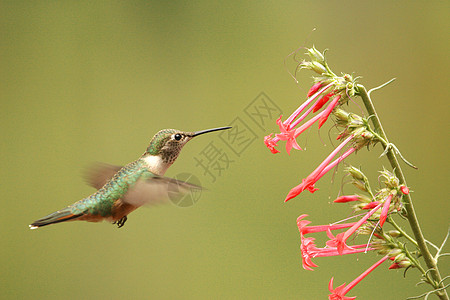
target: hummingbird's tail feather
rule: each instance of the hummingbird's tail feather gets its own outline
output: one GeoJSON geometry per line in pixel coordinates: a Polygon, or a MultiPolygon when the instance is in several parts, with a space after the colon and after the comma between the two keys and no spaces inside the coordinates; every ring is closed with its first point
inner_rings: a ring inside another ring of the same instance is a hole
{"type": "Polygon", "coordinates": [[[81,214],[73,214],[70,207],[68,207],[50,214],[34,222],[30,225],[29,224],[30,229],[36,229],[40,227],[52,224],[57,223],[63,222],[75,219],[83,215],[81,214]]]}

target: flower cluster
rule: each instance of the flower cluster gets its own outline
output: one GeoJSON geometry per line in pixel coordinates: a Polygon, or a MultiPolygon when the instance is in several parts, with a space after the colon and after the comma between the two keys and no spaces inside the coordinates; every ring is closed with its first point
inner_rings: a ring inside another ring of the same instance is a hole
{"type": "MultiPolygon", "coordinates": [[[[312,257],[331,256],[349,254],[364,252],[371,250],[377,250],[382,254],[395,254],[396,257],[401,252],[403,247],[394,239],[402,235],[396,231],[385,233],[381,231],[390,211],[397,211],[398,203],[401,203],[402,195],[394,197],[391,193],[383,199],[368,201],[367,197],[363,195],[351,195],[338,197],[334,202],[337,203],[342,203],[358,201],[362,204],[358,209],[370,210],[358,221],[353,223],[313,226],[308,226],[311,222],[303,219],[308,215],[302,215],[297,219],[297,223],[301,237],[301,249],[303,261],[303,267],[308,270],[312,270],[311,267],[318,267],[312,261],[312,257]],[[374,244],[365,244],[353,246],[347,245],[347,241],[353,234],[359,234],[374,235],[378,238],[374,244]],[[326,247],[318,249],[314,243],[315,238],[305,236],[308,234],[319,232],[326,232],[329,239],[326,243],[326,247]],[[338,230],[348,228],[345,232],[333,235],[332,231],[338,230]]],[[[387,188],[381,190],[376,194],[383,198],[383,193],[387,188]]],[[[361,171],[359,174],[365,178],[361,171]]],[[[401,191],[406,189],[398,187],[401,191]]],[[[387,175],[390,172],[385,171],[387,175]]]]}
{"type": "Polygon", "coordinates": [[[276,121],[281,132],[273,137],[273,133],[268,135],[264,138],[264,142],[271,152],[275,154],[280,151],[276,149],[278,141],[286,141],[286,151],[290,154],[291,149],[301,150],[301,147],[296,143],[296,138],[315,123],[318,122],[319,128],[327,121],[329,117],[336,109],[349,101],[350,97],[354,96],[356,92],[355,87],[355,80],[351,75],[347,74],[340,76],[335,75],[328,66],[323,55],[313,47],[309,49],[307,54],[311,57],[311,61],[304,61],[299,64],[299,68],[312,70],[320,75],[314,78],[315,83],[310,89],[307,95],[307,100],[283,122],[281,117],[276,121]],[[311,113],[318,113],[313,117],[299,126],[311,113]]]}
{"type": "MultiPolygon", "coordinates": [[[[313,262],[313,258],[361,253],[371,251],[375,251],[384,256],[381,260],[377,262],[348,285],[344,284],[333,290],[333,277],[329,286],[330,293],[329,299],[354,299],[354,297],[345,297],[346,293],[383,262],[390,258],[393,262],[389,269],[405,268],[416,265],[416,261],[398,239],[403,234],[396,230],[385,232],[383,227],[390,212],[397,212],[402,206],[402,196],[409,193],[409,189],[403,185],[399,185],[398,179],[391,173],[384,169],[381,176],[385,179],[384,183],[386,187],[380,190],[373,199],[365,195],[345,195],[339,197],[333,202],[337,203],[358,202],[359,204],[354,206],[355,210],[369,210],[357,222],[340,224],[309,226],[311,222],[305,219],[308,215],[302,215],[296,220],[300,232],[303,269],[310,270],[318,266],[313,262]],[[346,244],[350,238],[358,235],[366,235],[375,236],[374,240],[366,244],[350,245],[346,244]],[[314,237],[309,236],[324,231],[329,239],[322,248],[316,246],[314,237]],[[337,230],[347,229],[343,232],[332,234],[337,230]]],[[[371,190],[366,177],[358,168],[348,167],[346,171],[352,176],[354,185],[370,194],[371,190]]]]}
{"type": "Polygon", "coordinates": [[[286,141],[286,150],[289,155],[292,149],[302,150],[297,142],[297,138],[317,121],[319,129],[328,119],[331,114],[335,117],[337,126],[343,129],[337,138],[341,143],[310,175],[303,179],[301,183],[292,189],[284,200],[287,201],[295,197],[306,189],[312,193],[317,190],[314,185],[321,177],[354,152],[361,148],[377,141],[368,124],[367,120],[355,114],[349,113],[342,109],[342,105],[347,103],[356,93],[355,79],[350,75],[337,76],[331,71],[325,60],[324,55],[313,47],[307,51],[312,61],[304,61],[299,64],[299,68],[312,70],[320,75],[314,78],[315,82],[308,92],[306,101],[283,122],[281,115],[276,122],[281,133],[267,135],[264,139],[264,143],[273,154],[281,152],[276,149],[278,141],[286,141]],[[344,147],[348,148],[333,161],[333,160],[344,147]],[[306,121],[305,120],[310,114],[316,114],[306,121]]]}
{"type": "MultiPolygon", "coordinates": [[[[384,256],[349,284],[333,288],[333,277],[329,282],[330,299],[355,299],[345,295],[365,277],[386,260],[392,261],[389,269],[416,267],[421,268],[417,260],[420,251],[410,252],[400,238],[405,239],[418,248],[417,242],[405,233],[393,220],[392,214],[408,215],[405,206],[405,196],[410,194],[409,188],[404,184],[391,172],[385,169],[380,172],[379,180],[385,186],[374,192],[371,188],[368,179],[359,168],[349,166],[344,169],[352,184],[362,192],[349,195],[343,195],[334,200],[335,203],[352,203],[354,212],[359,213],[357,221],[350,223],[310,226],[311,221],[305,219],[308,215],[302,214],[297,220],[301,241],[302,268],[311,271],[318,266],[313,262],[315,258],[359,253],[374,252],[384,256]],[[328,238],[323,247],[317,246],[315,237],[310,235],[324,232],[328,238]],[[353,241],[360,235],[369,235],[368,242],[349,246],[349,238],[353,241]],[[385,229],[386,222],[394,227],[394,231],[385,229]]],[[[392,147],[399,153],[397,149],[369,127],[369,119],[347,111],[342,108],[352,97],[360,95],[359,87],[352,76],[348,74],[338,76],[333,73],[326,62],[324,55],[313,47],[307,51],[311,61],[303,61],[298,65],[299,69],[311,70],[318,74],[314,78],[314,83],[308,92],[306,101],[285,120],[280,116],[276,122],[280,132],[275,134],[271,133],[264,138],[264,143],[272,153],[279,153],[277,142],[286,141],[286,153],[290,154],[292,149],[302,150],[297,141],[298,137],[316,122],[319,128],[332,116],[339,131],[337,138],[341,143],[307,176],[298,185],[291,189],[286,197],[285,202],[297,196],[305,190],[313,193],[319,189],[315,187],[318,180],[353,153],[364,147],[380,142],[388,149],[392,147]]],[[[432,280],[426,281],[433,284],[432,280]]]]}

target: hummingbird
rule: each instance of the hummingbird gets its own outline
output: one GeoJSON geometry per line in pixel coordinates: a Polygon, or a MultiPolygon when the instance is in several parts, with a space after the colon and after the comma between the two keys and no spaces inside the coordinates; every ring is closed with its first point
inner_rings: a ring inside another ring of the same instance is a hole
{"type": "Polygon", "coordinates": [[[232,127],[220,127],[216,128],[193,132],[186,132],[173,129],[163,129],[156,133],[151,140],[145,152],[136,160],[122,167],[106,164],[98,164],[90,170],[86,177],[89,184],[98,190],[94,193],[64,208],[48,215],[36,221],[29,225],[30,229],[34,229],[52,224],[69,221],[80,220],[92,222],[109,221],[120,227],[124,226],[128,214],[143,205],[161,203],[167,200],[169,192],[179,194],[202,188],[196,185],[163,176],[167,170],[175,161],[184,145],[196,136],[211,132],[230,129],[232,127]]]}

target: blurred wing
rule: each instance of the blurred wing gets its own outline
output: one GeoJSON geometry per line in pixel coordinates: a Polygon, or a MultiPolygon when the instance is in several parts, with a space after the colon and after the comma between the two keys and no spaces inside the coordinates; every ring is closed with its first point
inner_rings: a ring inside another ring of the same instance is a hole
{"type": "Polygon", "coordinates": [[[94,188],[99,189],[105,185],[107,181],[113,177],[115,173],[116,173],[123,167],[98,162],[93,164],[87,168],[84,174],[85,181],[94,188]]]}
{"type": "Polygon", "coordinates": [[[145,180],[141,178],[125,195],[122,200],[126,203],[136,206],[160,204],[161,203],[167,203],[169,200],[176,201],[189,193],[194,193],[202,190],[202,187],[197,185],[167,177],[155,176],[145,180]]]}

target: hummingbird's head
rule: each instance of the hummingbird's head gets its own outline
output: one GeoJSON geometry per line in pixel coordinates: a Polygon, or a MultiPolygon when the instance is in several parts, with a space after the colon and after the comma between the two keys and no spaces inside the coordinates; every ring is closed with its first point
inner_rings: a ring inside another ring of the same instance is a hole
{"type": "Polygon", "coordinates": [[[232,127],[221,127],[193,132],[186,132],[174,129],[164,129],[155,134],[143,156],[149,167],[150,171],[158,175],[163,175],[169,166],[174,163],[184,145],[193,138],[199,135],[210,132],[228,129],[232,127]]]}

